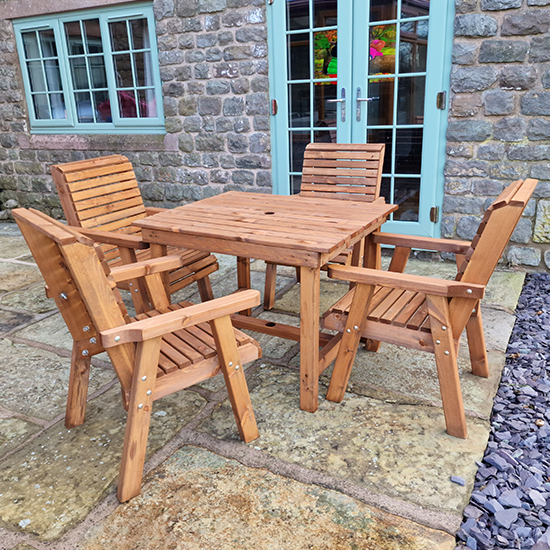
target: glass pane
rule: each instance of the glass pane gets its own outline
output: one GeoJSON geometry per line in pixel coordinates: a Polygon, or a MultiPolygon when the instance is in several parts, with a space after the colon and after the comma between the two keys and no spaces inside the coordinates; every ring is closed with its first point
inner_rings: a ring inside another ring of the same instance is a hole
{"type": "Polygon", "coordinates": [[[35,92],[38,91],[45,91],[46,89],[42,64],[40,61],[31,61],[27,63],[29,77],[30,81],[31,91],[35,92]]]}
{"type": "Polygon", "coordinates": [[[311,124],[310,109],[310,84],[295,84],[289,86],[289,127],[309,127],[311,124]]]}
{"type": "Polygon", "coordinates": [[[396,19],[397,15],[397,0],[370,0],[370,22],[389,20],[396,19]]]}
{"type": "Polygon", "coordinates": [[[92,93],[93,103],[93,109],[96,122],[101,123],[108,122],[112,122],[110,106],[108,95],[107,91],[101,91],[92,93]]]}
{"type": "Polygon", "coordinates": [[[402,18],[410,17],[414,17],[425,16],[429,15],[430,0],[402,0],[401,15],[402,18]]]}
{"type": "Polygon", "coordinates": [[[290,80],[306,79],[310,79],[309,56],[309,35],[307,34],[288,35],[289,72],[288,70],[290,80]]]}
{"type": "Polygon", "coordinates": [[[425,82],[425,77],[412,77],[410,78],[399,78],[398,100],[397,120],[398,124],[423,124],[424,116],[425,82]]]}
{"type": "Polygon", "coordinates": [[[138,19],[130,21],[130,24],[132,36],[132,45],[133,49],[145,49],[150,48],[147,23],[147,19],[138,19]]]}
{"type": "Polygon", "coordinates": [[[382,143],[386,144],[384,161],[383,168],[383,173],[387,174],[391,173],[392,142],[392,129],[378,129],[376,130],[367,130],[367,143],[382,143]]]}
{"type": "Polygon", "coordinates": [[[290,172],[302,172],[303,164],[303,160],[305,148],[310,141],[310,132],[290,132],[290,172]]]}
{"type": "Polygon", "coordinates": [[[391,74],[395,73],[396,39],[396,25],[379,25],[370,28],[369,53],[369,75],[380,74],[391,74]]]}
{"type": "Polygon", "coordinates": [[[290,175],[290,186],[291,194],[296,194],[300,193],[301,187],[301,176],[294,175],[290,175]]]}
{"type": "Polygon", "coordinates": [[[319,143],[336,143],[336,128],[331,131],[314,131],[314,142],[319,143]]]}
{"type": "Polygon", "coordinates": [[[394,86],[395,78],[387,78],[385,79],[369,80],[368,97],[373,100],[367,103],[368,109],[367,125],[393,125],[394,86]]]}
{"type": "Polygon", "coordinates": [[[40,31],[39,34],[41,43],[42,53],[42,57],[57,57],[57,51],[53,29],[47,29],[49,30],[40,31]]]}
{"type": "Polygon", "coordinates": [[[385,198],[387,204],[392,204],[391,185],[391,178],[389,177],[384,177],[381,179],[380,196],[385,198]]]}
{"type": "Polygon", "coordinates": [[[130,54],[120,54],[113,56],[115,64],[116,82],[117,87],[120,88],[133,87],[134,85],[131,61],[130,54]]]}
{"type": "Polygon", "coordinates": [[[111,46],[113,51],[125,51],[129,50],[129,42],[128,38],[126,21],[118,21],[109,24],[111,35],[111,46]]]}
{"type": "Polygon", "coordinates": [[[399,69],[400,73],[415,72],[426,72],[427,42],[427,33],[428,21],[421,21],[415,22],[402,23],[401,28],[401,37],[399,49],[399,69]]]}
{"type": "Polygon", "coordinates": [[[44,62],[45,66],[46,78],[49,91],[62,91],[60,73],[59,68],[59,64],[57,60],[47,60],[44,62]]]}
{"type": "Polygon", "coordinates": [[[134,59],[136,72],[137,86],[152,86],[153,84],[152,65],[150,52],[134,53],[134,59]]]}
{"type": "Polygon", "coordinates": [[[337,22],[337,0],[313,0],[314,23],[314,27],[321,27],[336,26],[337,22]]]}
{"type": "Polygon", "coordinates": [[[47,94],[37,94],[32,96],[33,100],[35,115],[36,119],[47,120],[51,118],[50,115],[49,105],[48,98],[47,94]]]}
{"type": "Polygon", "coordinates": [[[22,38],[24,46],[26,59],[35,59],[40,57],[40,55],[36,33],[37,32],[26,32],[22,34],[22,38]]]}
{"type": "Polygon", "coordinates": [[[87,89],[90,87],[89,84],[87,71],[86,64],[86,59],[83,55],[75,58],[71,58],[70,62],[73,85],[75,89],[87,89]]]}
{"type": "Polygon", "coordinates": [[[118,98],[120,118],[137,118],[136,102],[135,95],[134,91],[119,91],[117,94],[118,98]]]}
{"type": "Polygon", "coordinates": [[[337,115],[339,111],[338,103],[330,103],[326,100],[332,99],[336,99],[337,95],[337,87],[336,82],[332,83],[319,83],[314,86],[314,126],[319,127],[336,127],[337,115]]]}
{"type": "Polygon", "coordinates": [[[287,12],[287,30],[293,30],[309,28],[309,0],[287,0],[286,4],[287,12]]]}
{"type": "Polygon", "coordinates": [[[420,178],[395,178],[394,183],[394,196],[393,203],[399,205],[399,209],[393,213],[393,220],[410,221],[418,221],[420,192],[420,178]]]}
{"type": "Polygon", "coordinates": [[[84,25],[86,37],[87,50],[89,54],[103,53],[103,49],[101,39],[101,32],[98,18],[84,21],[84,25]]]}
{"type": "Polygon", "coordinates": [[[89,57],[91,78],[92,80],[92,88],[107,88],[107,82],[106,77],[104,60],[103,56],[89,57]]]}
{"type": "Polygon", "coordinates": [[[67,44],[69,55],[80,55],[84,54],[84,49],[83,42],[81,34],[80,23],[79,21],[65,23],[65,29],[67,40],[67,44]]]}
{"type": "Polygon", "coordinates": [[[86,92],[84,93],[75,93],[75,98],[78,122],[85,123],[93,123],[94,119],[92,106],[90,92],[86,92]]]}
{"type": "Polygon", "coordinates": [[[64,99],[62,93],[57,93],[49,95],[50,99],[52,114],[52,118],[57,119],[66,119],[66,111],[64,99]]]}
{"type": "Polygon", "coordinates": [[[157,116],[156,107],[156,101],[154,91],[155,90],[150,89],[146,90],[138,90],[139,102],[139,114],[141,118],[155,117],[157,116]]]}
{"type": "Polygon", "coordinates": [[[421,170],[421,163],[423,136],[423,128],[415,128],[413,129],[398,129],[396,133],[395,164],[395,173],[406,174],[420,174],[421,170]]]}
{"type": "Polygon", "coordinates": [[[337,74],[337,30],[314,32],[314,60],[315,58],[314,78],[318,79],[323,78],[336,78],[337,74]]]}

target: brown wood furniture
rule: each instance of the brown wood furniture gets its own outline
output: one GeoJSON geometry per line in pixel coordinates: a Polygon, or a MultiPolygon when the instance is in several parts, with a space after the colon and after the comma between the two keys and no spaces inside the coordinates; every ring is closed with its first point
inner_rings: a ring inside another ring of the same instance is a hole
{"type": "Polygon", "coordinates": [[[99,246],[74,228],[62,225],[37,211],[18,209],[12,212],[74,340],[65,423],[68,429],[82,424],[84,420],[91,357],[106,350],[122,387],[123,404],[128,413],[117,497],[122,502],[139,495],[152,407],[155,400],[223,372],[240,436],[246,443],[259,436],[243,371],[243,364],[261,357],[259,345],[250,337],[232,327],[230,313],[260,304],[260,292],[252,290],[196,305],[187,302],[171,305],[161,278],[163,272],[181,267],[183,261],[180,255],[165,256],[110,269],[99,246]],[[118,283],[139,278],[143,280],[155,309],[130,319],[116,287],[118,283]]]}
{"type": "MultiPolygon", "coordinates": [[[[149,259],[152,251],[135,237],[139,237],[139,229],[132,225],[132,222],[163,210],[158,208],[145,208],[132,166],[128,159],[120,154],[102,157],[51,166],[51,171],[67,221],[70,225],[86,229],[85,234],[93,236],[97,240],[101,239],[103,251],[111,267],[149,259]]],[[[197,281],[202,301],[214,298],[208,275],[218,269],[217,259],[213,255],[203,251],[190,250],[183,248],[157,251],[153,255],[178,254],[182,260],[182,266],[162,276],[171,294],[197,281]]],[[[143,283],[138,281],[125,281],[120,283],[120,287],[132,291],[132,296],[137,313],[151,308],[143,283]]]]}
{"type": "MultiPolygon", "coordinates": [[[[326,143],[309,143],[305,148],[300,196],[305,197],[321,197],[368,202],[374,202],[380,198],[380,188],[385,148],[385,144],[348,144],[326,143]]],[[[277,263],[267,262],[266,267],[266,274],[264,298],[264,309],[270,310],[274,306],[276,282],[277,263]]],[[[356,249],[358,257],[354,259],[352,249],[347,249],[330,261],[346,265],[359,265],[362,260],[363,253],[362,249],[356,249]]]]}
{"type": "MultiPolygon", "coordinates": [[[[299,267],[301,275],[300,329],[243,316],[231,316],[236,326],[300,341],[301,357],[301,382],[300,405],[302,409],[313,412],[318,408],[318,376],[335,357],[335,343],[319,352],[320,343],[325,344],[331,337],[319,335],[320,268],[350,246],[360,246],[360,241],[380,227],[388,215],[398,207],[391,205],[337,200],[329,198],[280,196],[238,192],[230,192],[179,207],[134,222],[142,231],[143,239],[148,242],[174,246],[184,243],[189,247],[246,258],[255,258],[299,267]]],[[[367,239],[367,247],[372,253],[367,254],[368,264],[375,268],[377,246],[367,239]]]]}
{"type": "Polygon", "coordinates": [[[489,372],[479,303],[484,294],[485,288],[537,184],[535,179],[516,182],[507,187],[487,210],[472,243],[442,239],[412,237],[379,233],[373,237],[374,242],[396,246],[389,272],[345,266],[329,266],[329,277],[356,283],[356,287],[325,313],[323,324],[324,328],[341,331],[343,335],[326,399],[339,402],[343,398],[361,337],[381,341],[435,354],[447,432],[456,437],[467,438],[467,431],[457,366],[457,356],[460,336],[466,327],[472,370],[475,375],[487,377],[489,372]],[[454,281],[402,274],[412,248],[455,253],[457,260],[458,273],[454,281]]]}

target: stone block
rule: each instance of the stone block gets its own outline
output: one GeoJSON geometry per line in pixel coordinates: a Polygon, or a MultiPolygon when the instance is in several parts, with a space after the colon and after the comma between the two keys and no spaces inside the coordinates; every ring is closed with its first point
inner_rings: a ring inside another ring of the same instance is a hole
{"type": "Polygon", "coordinates": [[[473,141],[483,142],[491,136],[492,129],[492,125],[489,121],[470,120],[466,121],[454,121],[449,123],[447,130],[447,139],[452,142],[473,141]]]}
{"type": "Polygon", "coordinates": [[[223,58],[223,53],[221,49],[217,47],[213,48],[209,48],[205,53],[205,57],[206,61],[211,62],[221,61],[223,58]]]}
{"type": "Polygon", "coordinates": [[[465,43],[461,43],[455,42],[453,46],[453,50],[452,59],[453,64],[462,65],[470,65],[474,64],[477,58],[478,47],[477,44],[465,43]]]}
{"type": "Polygon", "coordinates": [[[521,218],[518,223],[511,237],[511,242],[526,244],[530,242],[533,232],[533,224],[531,220],[527,218],[521,218]]]}
{"type": "Polygon", "coordinates": [[[233,127],[234,132],[237,133],[244,133],[249,131],[250,129],[250,122],[248,118],[244,117],[240,117],[240,118],[235,119],[233,127]]]}
{"type": "Polygon", "coordinates": [[[189,152],[193,151],[194,147],[194,140],[192,136],[188,134],[184,133],[183,133],[178,136],[178,146],[181,151],[185,152],[189,152]]]}
{"type": "Polygon", "coordinates": [[[179,66],[174,69],[174,78],[178,81],[187,81],[192,79],[193,75],[193,67],[189,65],[185,65],[183,66],[179,66]]]}
{"type": "Polygon", "coordinates": [[[485,115],[504,115],[511,114],[514,109],[514,94],[511,92],[507,92],[500,90],[491,90],[483,93],[483,103],[485,115]]]}
{"type": "Polygon", "coordinates": [[[221,167],[226,169],[230,169],[235,167],[235,159],[234,155],[230,154],[221,154],[220,157],[220,161],[221,167]]]}
{"type": "Polygon", "coordinates": [[[159,65],[171,65],[178,64],[183,62],[184,58],[183,52],[179,50],[172,50],[168,51],[159,51],[159,65]]]}
{"type": "Polygon", "coordinates": [[[264,26],[258,26],[256,27],[249,27],[238,29],[235,33],[235,38],[237,42],[246,43],[256,42],[260,42],[264,43],[267,42],[267,28],[264,26]]]}
{"type": "MultiPolygon", "coordinates": [[[[192,49],[194,50],[190,50],[185,53],[185,59],[186,63],[200,63],[204,61],[205,59],[205,55],[203,51],[196,49],[192,49]]],[[[183,52],[179,52],[182,56],[183,58],[183,52]]]]}
{"type": "Polygon", "coordinates": [[[196,36],[196,48],[206,48],[214,46],[217,42],[217,35],[214,33],[207,33],[196,36]]]}
{"type": "Polygon", "coordinates": [[[227,133],[227,143],[228,151],[235,153],[243,153],[248,151],[248,136],[241,134],[227,133]]]}
{"type": "Polygon", "coordinates": [[[464,216],[459,219],[456,230],[457,234],[460,239],[471,241],[475,236],[478,228],[481,221],[481,218],[470,216],[464,216]]]}
{"type": "Polygon", "coordinates": [[[451,103],[451,114],[455,117],[473,117],[478,113],[482,104],[481,94],[467,94],[453,95],[451,103]]]}
{"type": "Polygon", "coordinates": [[[244,114],[245,103],[244,99],[240,97],[230,97],[223,100],[223,115],[228,116],[238,116],[244,114]]]}
{"type": "Polygon", "coordinates": [[[226,117],[221,117],[216,120],[215,126],[216,132],[227,132],[232,130],[234,125],[234,122],[232,118],[226,117]]]}
{"type": "Polygon", "coordinates": [[[525,119],[521,118],[513,118],[507,117],[502,119],[493,126],[493,134],[495,139],[507,142],[522,141],[526,136],[527,123],[525,119]]]}
{"type": "Polygon", "coordinates": [[[546,250],[544,253],[544,261],[547,268],[550,269],[550,250],[546,250]]]}
{"type": "Polygon", "coordinates": [[[250,171],[244,170],[234,170],[231,179],[234,183],[244,185],[253,185],[254,181],[254,173],[250,171]]]}
{"type": "Polygon", "coordinates": [[[264,115],[269,113],[269,95],[266,93],[257,93],[253,94],[249,94],[246,98],[246,114],[250,116],[251,115],[264,115]]]}
{"type": "Polygon", "coordinates": [[[471,184],[472,194],[480,196],[495,196],[499,195],[503,188],[503,184],[498,180],[487,178],[479,179],[472,180],[471,184]]]}
{"type": "Polygon", "coordinates": [[[445,182],[445,193],[449,195],[462,195],[470,191],[471,187],[469,179],[465,178],[455,179],[457,178],[448,178],[445,182]]]}
{"type": "Polygon", "coordinates": [[[202,166],[201,157],[202,156],[198,153],[188,153],[190,154],[185,154],[183,158],[183,163],[188,167],[198,167],[202,166]]]}
{"type": "Polygon", "coordinates": [[[481,9],[483,10],[494,11],[503,10],[521,7],[523,0],[481,0],[481,9]]]}
{"type": "Polygon", "coordinates": [[[230,181],[230,172],[221,170],[212,170],[211,173],[211,182],[214,183],[226,183],[230,181]]]}
{"type": "Polygon", "coordinates": [[[197,113],[198,99],[195,97],[184,97],[179,100],[178,105],[178,111],[179,115],[184,116],[189,116],[196,115],[197,113]]]}
{"type": "Polygon", "coordinates": [[[446,146],[446,152],[449,156],[454,157],[473,158],[473,148],[470,144],[453,143],[446,146]]]}
{"type": "Polygon", "coordinates": [[[216,31],[220,29],[220,19],[219,15],[207,15],[209,16],[205,16],[204,20],[205,30],[208,31],[216,31]]]}
{"type": "Polygon", "coordinates": [[[212,151],[225,151],[225,140],[224,136],[214,135],[198,135],[195,139],[195,147],[197,151],[209,152],[212,151]]]}
{"type": "Polygon", "coordinates": [[[465,15],[459,15],[455,17],[454,26],[454,32],[455,36],[480,37],[494,36],[497,32],[497,22],[494,18],[487,15],[477,14],[467,14],[465,15]]]}
{"type": "Polygon", "coordinates": [[[224,61],[232,61],[246,59],[250,58],[252,55],[252,51],[250,46],[235,45],[226,47],[224,51],[223,56],[224,61]]]}
{"type": "Polygon", "coordinates": [[[223,11],[226,7],[226,0],[198,0],[198,9],[199,13],[211,13],[223,11]]]}
{"type": "Polygon", "coordinates": [[[479,146],[477,154],[477,158],[487,160],[503,160],[505,152],[505,148],[504,144],[496,143],[490,143],[488,144],[484,144],[479,146]]]}
{"type": "Polygon", "coordinates": [[[447,213],[478,214],[482,213],[484,201],[480,198],[476,197],[446,196],[443,203],[443,212],[447,213]]]}
{"type": "MultiPolygon", "coordinates": [[[[230,91],[230,84],[228,81],[218,80],[213,80],[206,83],[206,91],[208,95],[219,95],[228,94],[230,91]]],[[[220,104],[221,104],[221,100],[217,100],[220,104]]],[[[217,113],[208,113],[211,114],[219,114],[217,113]]],[[[199,106],[201,103],[199,100],[199,106]]]]}
{"type": "Polygon", "coordinates": [[[451,76],[451,89],[456,93],[482,91],[492,86],[497,81],[497,70],[493,67],[461,67],[455,70],[454,70],[451,76]]]}
{"type": "Polygon", "coordinates": [[[535,119],[530,119],[528,127],[528,138],[533,141],[540,140],[546,140],[550,139],[550,121],[540,118],[535,119]]]}
{"type": "Polygon", "coordinates": [[[539,182],[533,194],[534,198],[539,198],[550,199],[550,182],[544,181],[540,182],[539,182]]]}
{"type": "Polygon", "coordinates": [[[271,172],[269,171],[258,171],[256,174],[256,185],[260,187],[271,187],[272,185],[272,181],[271,172]]]}
{"type": "Polygon", "coordinates": [[[499,86],[504,89],[527,90],[532,88],[535,84],[537,80],[537,68],[532,66],[510,66],[502,69],[499,75],[499,86]]]}
{"type": "Polygon", "coordinates": [[[508,158],[511,160],[533,161],[550,160],[550,145],[532,145],[528,146],[511,146],[508,151],[508,158]]]}
{"type": "Polygon", "coordinates": [[[176,14],[181,17],[191,17],[195,16],[198,12],[198,8],[199,2],[198,0],[175,0],[176,14]]]}
{"type": "Polygon", "coordinates": [[[550,92],[527,92],[521,99],[520,105],[522,114],[529,115],[550,115],[550,92]]]}
{"type": "Polygon", "coordinates": [[[550,163],[544,163],[546,164],[535,165],[531,166],[531,169],[530,173],[531,177],[537,179],[550,181],[550,163]]]}
{"type": "Polygon", "coordinates": [[[475,176],[482,177],[488,175],[489,165],[486,161],[468,160],[464,161],[448,160],[445,165],[444,173],[448,176],[475,176]]]}
{"type": "Polygon", "coordinates": [[[210,65],[207,63],[201,63],[203,64],[199,64],[195,65],[194,70],[194,77],[199,80],[210,79],[211,77],[210,69],[210,65]]]}
{"type": "Polygon", "coordinates": [[[223,31],[218,33],[218,44],[221,46],[225,46],[233,42],[234,40],[234,36],[232,31],[223,31]]]}
{"type": "Polygon", "coordinates": [[[541,262],[541,250],[531,247],[524,247],[510,246],[507,255],[507,261],[512,265],[523,265],[535,267],[539,266],[541,262]]]}
{"type": "Polygon", "coordinates": [[[272,149],[270,148],[271,142],[269,134],[263,133],[255,133],[250,136],[250,151],[253,153],[259,153],[268,152],[272,149]]]}
{"type": "Polygon", "coordinates": [[[545,6],[550,5],[550,0],[527,0],[527,5],[530,6],[545,6]]]}
{"type": "Polygon", "coordinates": [[[180,35],[178,38],[178,47],[181,49],[191,49],[195,47],[195,38],[193,35],[189,34],[184,34],[186,35],[180,35]]]}
{"type": "Polygon", "coordinates": [[[231,81],[231,92],[234,94],[247,94],[250,90],[250,82],[248,78],[242,77],[240,78],[236,78],[231,81]]]}
{"type": "Polygon", "coordinates": [[[214,65],[214,73],[215,77],[220,78],[220,77],[225,78],[237,78],[239,75],[239,70],[237,64],[227,63],[220,63],[214,65]]]}
{"type": "Polygon", "coordinates": [[[245,16],[241,11],[231,10],[232,11],[227,11],[222,14],[222,25],[225,27],[242,27],[245,22],[245,16]]]}
{"type": "Polygon", "coordinates": [[[477,7],[477,0],[455,0],[455,10],[457,14],[463,14],[472,12],[476,11],[477,7]]]}
{"type": "Polygon", "coordinates": [[[163,93],[165,96],[174,97],[178,98],[184,95],[184,84],[181,82],[170,82],[170,83],[163,85],[163,93]]]}
{"type": "Polygon", "coordinates": [[[520,35],[529,35],[547,33],[550,26],[550,12],[546,10],[542,11],[538,10],[512,15],[505,15],[501,28],[501,36],[520,35]]]}
{"type": "Polygon", "coordinates": [[[499,178],[511,180],[514,180],[527,177],[528,172],[528,165],[525,163],[520,163],[516,162],[512,163],[506,163],[502,162],[491,165],[489,173],[492,178],[499,178]]]}
{"type": "Polygon", "coordinates": [[[531,41],[531,45],[529,57],[529,61],[532,63],[537,63],[550,61],[550,35],[546,34],[548,35],[534,37],[531,41]]]}
{"type": "Polygon", "coordinates": [[[529,43],[521,41],[501,40],[485,40],[481,45],[479,55],[479,63],[501,63],[520,62],[524,61],[529,50],[529,43]]]}
{"type": "Polygon", "coordinates": [[[181,132],[183,128],[183,124],[181,118],[177,117],[165,117],[165,128],[167,133],[177,133],[181,132]]]}

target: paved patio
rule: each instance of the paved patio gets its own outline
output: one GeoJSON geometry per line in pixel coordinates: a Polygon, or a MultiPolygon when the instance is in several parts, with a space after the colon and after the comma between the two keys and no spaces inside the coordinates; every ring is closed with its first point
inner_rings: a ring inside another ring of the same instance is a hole
{"type": "MultiPolygon", "coordinates": [[[[0,224],[0,549],[216,549],[300,550],[305,549],[454,550],[454,534],[459,526],[489,434],[489,418],[524,277],[523,273],[499,270],[494,274],[482,308],[492,373],[489,379],[474,378],[470,373],[466,340],[459,353],[460,373],[470,437],[464,441],[446,435],[433,355],[383,345],[377,354],[360,351],[350,381],[350,391],[340,405],[321,399],[316,414],[299,411],[299,347],[296,343],[256,334],[263,348],[263,359],[249,365],[246,374],[261,437],[247,446],[239,440],[221,376],[155,403],[142,494],[123,506],[114,497],[125,423],[118,385],[106,354],[93,358],[86,424],[68,432],[63,424],[72,340],[53,302],[45,297],[42,278],[14,224],[0,224]],[[465,487],[452,482],[451,475],[466,479],[465,487]]],[[[255,311],[261,318],[298,325],[299,292],[291,269],[279,268],[278,297],[274,312],[255,311]]],[[[235,258],[220,257],[221,269],[211,277],[215,296],[225,295],[236,287],[235,258]]],[[[411,261],[407,272],[453,278],[453,264],[411,261]]],[[[323,311],[346,291],[346,285],[322,278],[321,301],[323,311]]],[[[252,263],[253,287],[263,290],[263,263],[252,263]]],[[[321,395],[325,394],[330,370],[322,380],[321,395]]],[[[199,301],[193,291],[181,295],[199,301]]]]}

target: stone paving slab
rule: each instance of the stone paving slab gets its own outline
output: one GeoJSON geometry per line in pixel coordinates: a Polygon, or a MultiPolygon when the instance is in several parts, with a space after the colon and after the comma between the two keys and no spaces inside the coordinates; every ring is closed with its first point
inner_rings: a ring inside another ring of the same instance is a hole
{"type": "Polygon", "coordinates": [[[37,425],[19,418],[10,417],[12,418],[0,418],[0,459],[19,446],[31,436],[39,431],[41,427],[37,425]]]}
{"type": "Polygon", "coordinates": [[[23,237],[16,238],[12,237],[4,236],[0,235],[0,259],[12,259],[19,258],[23,256],[28,256],[30,253],[29,249],[23,237]]]}
{"type": "MultiPolygon", "coordinates": [[[[252,443],[254,447],[289,462],[356,483],[373,491],[408,501],[429,509],[435,509],[455,514],[459,525],[461,512],[468,501],[477,468],[475,461],[481,458],[487,442],[489,427],[488,422],[475,418],[468,418],[469,437],[466,441],[446,435],[442,410],[439,408],[388,402],[348,393],[341,404],[320,400],[319,410],[313,414],[299,410],[299,374],[288,369],[267,365],[248,378],[251,397],[261,437],[252,443]],[[465,488],[450,481],[450,475],[462,476],[467,482],[465,488]]],[[[225,401],[197,428],[222,440],[235,439],[229,403],[225,401]]]]}
{"type": "Polygon", "coordinates": [[[298,482],[260,469],[248,468],[236,462],[195,447],[183,447],[148,476],[141,495],[118,509],[109,517],[90,531],[78,546],[79,550],[101,550],[115,547],[119,550],[196,550],[200,549],[217,550],[304,550],[308,549],[341,550],[448,550],[454,549],[454,538],[446,533],[421,527],[410,521],[382,512],[337,492],[298,482]]]}
{"type": "Polygon", "coordinates": [[[2,262],[0,265],[0,292],[7,292],[15,290],[43,280],[43,279],[37,266],[29,263],[15,262],[2,262]]]}
{"type": "MultiPolygon", "coordinates": [[[[126,414],[121,403],[119,386],[115,387],[89,404],[84,425],[68,430],[59,422],[47,430],[28,445],[5,460],[0,471],[0,518],[11,529],[34,534],[42,541],[54,541],[71,526],[84,519],[109,488],[118,474],[126,421],[126,414]]],[[[163,445],[204,406],[205,400],[193,392],[184,391],[155,402],[149,435],[147,453],[148,458],[163,445]]]]}
{"type": "Polygon", "coordinates": [[[21,325],[29,322],[32,320],[32,316],[21,312],[17,312],[6,310],[0,310],[0,333],[7,333],[21,325]]]}
{"type": "Polygon", "coordinates": [[[5,294],[0,297],[0,304],[6,306],[28,312],[40,314],[58,309],[53,299],[46,297],[45,290],[45,283],[42,281],[28,287],[25,290],[15,291],[5,294]]]}

